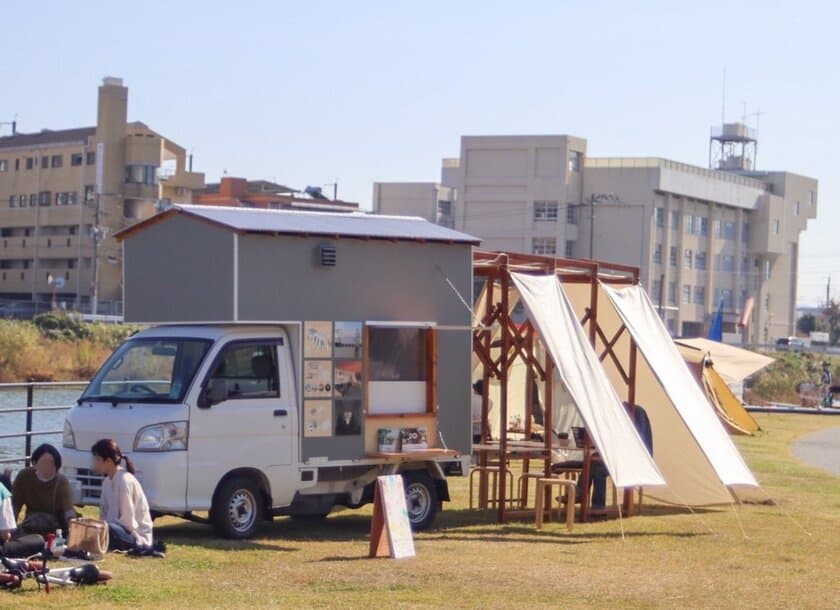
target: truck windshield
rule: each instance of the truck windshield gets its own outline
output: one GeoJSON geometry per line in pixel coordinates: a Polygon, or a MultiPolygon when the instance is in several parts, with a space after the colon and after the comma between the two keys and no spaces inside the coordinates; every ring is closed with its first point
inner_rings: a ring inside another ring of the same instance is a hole
{"type": "Polygon", "coordinates": [[[112,402],[159,402],[168,403],[181,402],[212,342],[209,340],[168,338],[137,338],[126,341],[110,356],[91,382],[79,400],[100,400],[112,402]]]}

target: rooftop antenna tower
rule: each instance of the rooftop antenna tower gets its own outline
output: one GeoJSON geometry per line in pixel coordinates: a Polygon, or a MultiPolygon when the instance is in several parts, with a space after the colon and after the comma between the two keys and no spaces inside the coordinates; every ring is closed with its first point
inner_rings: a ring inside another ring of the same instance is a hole
{"type": "Polygon", "coordinates": [[[757,155],[757,142],[758,135],[757,128],[751,128],[746,124],[747,118],[746,105],[744,101],[744,111],[741,121],[729,123],[725,121],[726,71],[724,68],[724,74],[721,119],[721,125],[711,127],[709,143],[709,169],[738,172],[749,172],[755,170],[755,162],[757,155]]]}

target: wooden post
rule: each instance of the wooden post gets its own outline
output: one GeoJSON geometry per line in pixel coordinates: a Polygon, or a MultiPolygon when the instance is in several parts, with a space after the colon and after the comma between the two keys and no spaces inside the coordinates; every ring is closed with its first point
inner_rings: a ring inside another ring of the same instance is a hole
{"type": "Polygon", "coordinates": [[[500,371],[501,375],[500,384],[500,432],[499,457],[500,475],[498,481],[498,518],[500,523],[504,523],[506,519],[505,513],[507,500],[506,493],[506,478],[503,473],[506,466],[507,440],[509,355],[510,347],[509,310],[509,278],[507,266],[507,257],[505,257],[505,266],[504,271],[501,275],[501,291],[500,300],[502,311],[501,319],[502,335],[502,354],[500,371]]]}

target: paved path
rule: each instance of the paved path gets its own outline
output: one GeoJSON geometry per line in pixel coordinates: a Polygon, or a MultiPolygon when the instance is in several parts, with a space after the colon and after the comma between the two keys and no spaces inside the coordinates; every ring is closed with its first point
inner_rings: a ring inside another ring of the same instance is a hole
{"type": "Polygon", "coordinates": [[[840,427],[833,427],[816,432],[803,437],[794,443],[792,447],[793,454],[800,460],[808,464],[828,471],[840,477],[840,427]]]}

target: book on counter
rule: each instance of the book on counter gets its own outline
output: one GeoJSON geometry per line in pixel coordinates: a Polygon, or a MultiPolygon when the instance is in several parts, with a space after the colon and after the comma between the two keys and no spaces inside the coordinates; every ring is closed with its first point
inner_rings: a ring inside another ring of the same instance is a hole
{"type": "Polygon", "coordinates": [[[393,453],[399,451],[399,443],[400,437],[399,430],[395,428],[379,428],[377,436],[378,440],[378,451],[381,453],[393,453]]]}
{"type": "Polygon", "coordinates": [[[408,452],[423,451],[428,449],[427,428],[422,427],[400,428],[400,439],[402,452],[408,452]]]}

